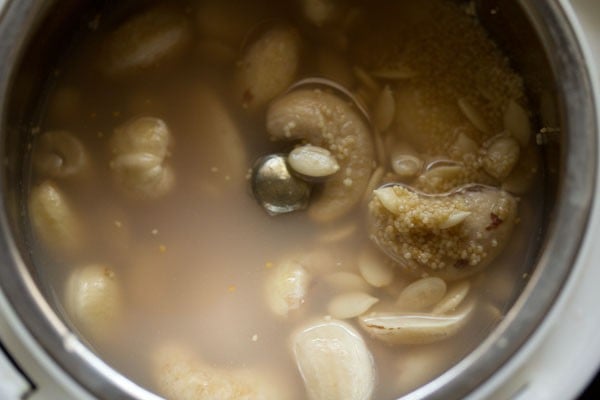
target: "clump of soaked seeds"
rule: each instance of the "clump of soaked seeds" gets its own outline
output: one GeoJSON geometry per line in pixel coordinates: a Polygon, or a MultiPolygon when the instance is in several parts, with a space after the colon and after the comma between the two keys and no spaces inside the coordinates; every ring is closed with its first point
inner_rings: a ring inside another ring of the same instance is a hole
{"type": "Polygon", "coordinates": [[[426,195],[400,185],[393,185],[377,189],[369,206],[372,234],[372,238],[386,254],[392,257],[407,271],[418,275],[429,274],[450,279],[457,279],[471,275],[488,265],[502,249],[507,242],[515,222],[517,203],[516,199],[508,193],[496,188],[477,186],[468,186],[443,195],[426,195]]]}

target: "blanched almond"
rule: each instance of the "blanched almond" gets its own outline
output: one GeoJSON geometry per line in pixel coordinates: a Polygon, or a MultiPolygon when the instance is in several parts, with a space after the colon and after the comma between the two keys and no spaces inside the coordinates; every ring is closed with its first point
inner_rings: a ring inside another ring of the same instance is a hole
{"type": "Polygon", "coordinates": [[[395,117],[396,103],[392,91],[389,85],[386,85],[381,91],[375,103],[373,114],[373,121],[379,132],[385,132],[391,125],[395,117]]]}
{"type": "Polygon", "coordinates": [[[470,283],[467,281],[463,281],[455,284],[450,287],[443,299],[440,300],[438,304],[436,304],[432,311],[432,314],[445,314],[453,311],[461,304],[468,294],[470,290],[470,283]]]}
{"type": "Polygon", "coordinates": [[[527,112],[517,103],[514,100],[510,100],[504,115],[504,127],[518,142],[523,148],[529,143],[532,132],[531,126],[527,112]]]}
{"type": "Polygon", "coordinates": [[[320,322],[301,329],[292,339],[292,347],[298,368],[304,381],[308,398],[312,400],[367,400],[371,398],[375,381],[375,371],[372,357],[359,333],[349,325],[340,321],[333,320],[325,322],[320,322]]]}
{"type": "Polygon", "coordinates": [[[359,271],[366,282],[375,287],[381,287],[389,285],[394,280],[394,272],[391,266],[387,262],[387,257],[382,254],[381,251],[372,246],[368,246],[363,249],[359,255],[358,261],[359,271]]]}
{"type": "Polygon", "coordinates": [[[328,312],[333,318],[340,319],[347,319],[356,317],[361,315],[368,311],[373,305],[380,300],[364,292],[349,292],[334,297],[329,303],[327,308],[328,312]]]}
{"type": "Polygon", "coordinates": [[[371,336],[376,339],[392,344],[403,344],[407,345],[432,343],[446,339],[456,334],[469,320],[473,313],[474,305],[470,304],[455,314],[439,315],[412,313],[384,313],[376,314],[360,317],[359,321],[363,329],[371,336]]]}
{"type": "Polygon", "coordinates": [[[397,300],[397,304],[402,310],[411,311],[422,311],[427,309],[439,302],[444,297],[447,288],[445,283],[442,279],[435,277],[429,277],[420,279],[410,284],[401,292],[397,300]]]}

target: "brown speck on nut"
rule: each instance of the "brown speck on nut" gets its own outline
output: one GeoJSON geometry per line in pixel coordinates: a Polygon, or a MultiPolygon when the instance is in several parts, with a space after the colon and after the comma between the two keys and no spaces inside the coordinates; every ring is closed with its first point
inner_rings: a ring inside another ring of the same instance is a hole
{"type": "Polygon", "coordinates": [[[490,215],[491,223],[486,228],[487,231],[493,230],[503,223],[503,220],[496,215],[496,214],[492,212],[490,215]]]}

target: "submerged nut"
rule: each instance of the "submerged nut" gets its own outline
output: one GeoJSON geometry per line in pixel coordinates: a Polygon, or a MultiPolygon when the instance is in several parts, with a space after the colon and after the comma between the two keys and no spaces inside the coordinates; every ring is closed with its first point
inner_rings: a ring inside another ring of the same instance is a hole
{"type": "Polygon", "coordinates": [[[370,131],[360,112],[343,98],[326,90],[303,88],[297,88],[274,101],[269,108],[267,115],[267,131],[277,140],[287,140],[306,139],[311,145],[327,148],[334,156],[340,167],[340,171],[324,183],[321,196],[313,200],[308,211],[310,218],[319,221],[329,221],[334,220],[346,214],[360,201],[371,175],[374,159],[374,151],[370,131]]]}
{"type": "Polygon", "coordinates": [[[442,279],[435,277],[426,277],[418,280],[410,284],[402,290],[397,300],[397,304],[402,310],[411,311],[423,311],[431,307],[443,299],[447,289],[446,283],[442,279]]]}
{"type": "Polygon", "coordinates": [[[350,292],[335,296],[329,303],[327,308],[328,312],[333,318],[340,319],[344,319],[353,318],[361,315],[368,311],[371,307],[379,301],[379,299],[363,292],[350,292]]]}
{"type": "Polygon", "coordinates": [[[266,32],[255,42],[249,46],[238,65],[234,82],[236,96],[241,102],[244,108],[255,109],[264,105],[281,93],[292,84],[296,76],[300,57],[300,38],[297,31],[293,28],[288,26],[278,26],[266,32]]]}
{"type": "Polygon", "coordinates": [[[358,257],[358,265],[361,275],[367,283],[368,282],[371,286],[378,287],[383,287],[391,284],[394,278],[394,271],[387,261],[384,255],[377,249],[372,246],[365,246],[360,253],[358,257]]]}
{"type": "Polygon", "coordinates": [[[510,100],[503,117],[504,127],[519,143],[523,147],[527,146],[532,135],[532,130],[528,115],[524,108],[520,106],[516,101],[510,100]]]}
{"type": "Polygon", "coordinates": [[[308,202],[310,195],[310,185],[306,182],[292,175],[288,169],[285,156],[276,154],[263,157],[258,160],[253,168],[252,177],[252,189],[255,197],[259,204],[271,215],[276,215],[304,209],[308,206],[308,202]]]}
{"type": "Polygon", "coordinates": [[[448,151],[449,155],[453,157],[458,160],[465,160],[466,157],[471,157],[474,159],[479,150],[479,146],[476,141],[475,141],[463,133],[459,133],[455,141],[450,147],[448,151]]]}
{"type": "Polygon", "coordinates": [[[365,292],[370,289],[369,284],[362,277],[357,274],[351,272],[343,271],[338,271],[324,276],[322,280],[330,287],[337,292],[341,292],[360,291],[365,292]]]}
{"type": "Polygon", "coordinates": [[[172,188],[174,179],[173,172],[164,161],[168,154],[168,149],[170,142],[170,132],[165,122],[158,118],[146,117],[139,117],[116,128],[110,143],[112,155],[110,166],[114,173],[116,180],[124,190],[137,197],[158,197],[165,194],[172,188]]]}
{"type": "Polygon", "coordinates": [[[425,344],[437,342],[448,338],[454,335],[462,328],[466,325],[473,313],[474,305],[471,303],[455,314],[438,315],[415,313],[380,313],[364,316],[359,318],[359,322],[361,326],[370,336],[374,338],[390,344],[399,344],[406,345],[425,344]]]}
{"type": "Polygon", "coordinates": [[[460,109],[464,115],[475,128],[484,133],[490,134],[491,130],[487,122],[479,110],[466,99],[458,99],[458,105],[460,109]]]}
{"type": "Polygon", "coordinates": [[[67,281],[65,296],[65,304],[69,314],[86,333],[101,336],[113,331],[122,311],[122,296],[120,284],[116,279],[114,272],[107,266],[94,264],[73,270],[67,281]]]}
{"type": "Polygon", "coordinates": [[[371,398],[375,381],[375,372],[372,357],[359,333],[349,325],[340,321],[333,320],[325,322],[320,322],[301,329],[292,339],[292,346],[298,368],[303,378],[309,400],[367,400],[371,398]]]}
{"type": "Polygon", "coordinates": [[[381,91],[375,103],[374,110],[373,121],[375,125],[380,132],[384,132],[390,127],[395,118],[396,106],[392,90],[388,84],[381,91]]]}
{"type": "Polygon", "coordinates": [[[151,359],[154,380],[158,391],[168,399],[179,400],[235,400],[246,399],[269,400],[284,400],[288,398],[285,393],[279,387],[278,380],[268,379],[258,371],[252,370],[230,370],[214,367],[195,356],[192,350],[182,345],[175,343],[166,343],[159,346],[154,352],[151,359]]]}
{"type": "Polygon", "coordinates": [[[29,213],[34,231],[49,250],[62,252],[66,253],[75,251],[81,246],[82,240],[82,230],[76,216],[64,195],[51,181],[46,181],[41,184],[33,188],[29,196],[29,213]]]}
{"type": "Polygon", "coordinates": [[[483,159],[483,166],[486,172],[497,179],[502,180],[508,177],[517,164],[520,154],[520,150],[518,142],[513,137],[498,137],[490,144],[483,159]]]}
{"type": "Polygon", "coordinates": [[[445,314],[449,312],[454,311],[463,301],[469,293],[470,289],[470,283],[466,281],[456,283],[449,288],[445,295],[435,306],[431,312],[434,314],[445,314]]]}
{"type": "MultiPolygon", "coordinates": [[[[219,172],[218,176],[203,177],[202,181],[214,183],[223,185],[223,176],[228,177],[232,184],[242,186],[248,170],[251,166],[247,154],[247,147],[244,142],[241,127],[237,122],[233,112],[215,90],[210,88],[205,84],[190,85],[190,87],[182,97],[182,103],[181,107],[185,112],[183,123],[194,127],[194,131],[185,141],[190,145],[178,150],[190,159],[201,160],[207,165],[217,168],[219,172]],[[216,177],[221,177],[220,182],[214,182],[216,177]]],[[[188,164],[188,168],[195,168],[197,164],[188,164]]]]}
{"type": "Polygon", "coordinates": [[[48,131],[39,137],[34,148],[33,159],[33,163],[38,173],[47,175],[54,178],[62,178],[79,175],[84,171],[88,164],[88,157],[82,143],[72,133],[65,131],[48,131]]]}
{"type": "Polygon", "coordinates": [[[118,75],[129,74],[154,67],[181,54],[191,39],[191,27],[185,16],[174,9],[167,6],[157,6],[127,20],[107,37],[102,67],[108,75],[118,75]]]}
{"type": "Polygon", "coordinates": [[[274,267],[271,271],[265,282],[265,296],[268,307],[275,315],[283,317],[287,317],[290,312],[297,310],[304,304],[306,295],[310,281],[310,274],[305,270],[301,264],[295,261],[286,261],[274,267]]]}
{"type": "Polygon", "coordinates": [[[309,145],[305,145],[294,148],[288,156],[288,162],[291,168],[301,176],[310,179],[324,179],[336,173],[341,168],[329,150],[317,146],[309,145]]]}
{"type": "Polygon", "coordinates": [[[372,237],[382,250],[396,261],[407,271],[419,276],[426,274],[446,279],[453,280],[468,276],[484,268],[497,256],[509,240],[516,218],[517,200],[508,193],[499,189],[478,185],[468,185],[448,193],[437,195],[427,195],[401,185],[391,185],[377,189],[369,207],[371,221],[372,237]]]}
{"type": "Polygon", "coordinates": [[[424,165],[424,161],[421,157],[411,146],[406,143],[395,143],[391,149],[389,158],[392,170],[402,180],[408,180],[413,178],[420,174],[423,170],[424,165]]]}

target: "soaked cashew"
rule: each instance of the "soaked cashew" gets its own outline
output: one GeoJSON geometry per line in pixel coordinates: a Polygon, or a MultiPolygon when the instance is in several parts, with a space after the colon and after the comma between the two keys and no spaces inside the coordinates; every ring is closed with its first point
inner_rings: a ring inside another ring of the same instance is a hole
{"type": "Polygon", "coordinates": [[[333,320],[325,322],[318,322],[302,329],[294,335],[292,342],[296,363],[304,381],[309,400],[367,400],[371,398],[375,381],[375,371],[372,357],[359,333],[349,325],[340,321],[333,320]]]}
{"type": "Polygon", "coordinates": [[[112,157],[110,165],[117,181],[125,191],[136,197],[158,197],[167,193],[173,187],[174,177],[172,170],[164,161],[168,154],[168,149],[170,142],[170,133],[166,124],[160,119],[149,117],[140,117],[117,127],[110,143],[112,157]]]}
{"type": "Polygon", "coordinates": [[[68,132],[64,131],[49,131],[40,136],[37,140],[33,155],[33,163],[38,173],[46,175],[55,178],[64,178],[72,176],[81,175],[88,166],[88,156],[81,142],[75,136],[68,132]]]}
{"type": "Polygon", "coordinates": [[[238,64],[234,80],[235,96],[241,101],[243,108],[254,109],[264,106],[292,84],[297,74],[301,47],[299,34],[294,28],[287,26],[279,26],[271,29],[266,32],[248,47],[243,57],[238,64]]]}
{"type": "Polygon", "coordinates": [[[74,213],[64,195],[51,181],[46,181],[31,190],[29,201],[29,212],[33,228],[41,241],[51,250],[56,250],[67,253],[78,250],[81,246],[83,239],[81,227],[74,213]]]}
{"type": "Polygon", "coordinates": [[[67,282],[65,297],[65,305],[69,314],[85,332],[95,336],[104,336],[115,330],[116,323],[121,316],[123,306],[122,301],[122,290],[112,270],[107,266],[94,264],[73,270],[67,282]]]}
{"type": "Polygon", "coordinates": [[[279,380],[271,379],[257,371],[237,370],[228,370],[216,368],[194,356],[193,351],[182,345],[174,343],[165,343],[156,349],[152,356],[153,375],[158,391],[167,398],[171,400],[240,400],[244,399],[263,400],[284,400],[288,398],[285,392],[279,388],[279,380]]]}
{"type": "Polygon", "coordinates": [[[399,344],[406,345],[425,344],[437,342],[448,338],[454,335],[463,328],[470,319],[473,313],[474,305],[471,303],[455,314],[436,315],[430,314],[408,313],[381,313],[364,316],[359,318],[359,322],[362,328],[372,337],[390,344],[399,344]]]}
{"type": "Polygon", "coordinates": [[[297,310],[304,304],[306,295],[310,281],[310,276],[300,263],[293,261],[288,261],[279,264],[271,271],[265,282],[265,293],[267,305],[276,316],[287,317],[290,312],[297,310]]]}
{"type": "Polygon", "coordinates": [[[191,27],[185,16],[177,11],[167,6],[158,6],[151,9],[126,21],[107,37],[102,67],[108,75],[120,75],[131,74],[137,71],[149,69],[172,59],[181,54],[191,40],[191,27]]]}
{"type": "Polygon", "coordinates": [[[337,95],[317,89],[298,89],[281,97],[272,103],[267,113],[267,131],[277,140],[287,140],[304,139],[313,145],[327,148],[335,157],[341,169],[325,183],[320,197],[312,201],[308,211],[310,218],[319,221],[329,221],[334,220],[346,214],[359,202],[369,181],[374,161],[374,150],[369,128],[357,110],[337,95]]]}
{"type": "Polygon", "coordinates": [[[375,195],[369,206],[373,232],[373,238],[377,244],[405,270],[419,276],[424,273],[448,280],[453,280],[468,276],[484,268],[497,256],[509,240],[516,218],[517,200],[508,193],[496,188],[474,185],[466,186],[442,195],[428,195],[416,192],[404,186],[398,185],[384,187],[376,190],[375,195]]]}

